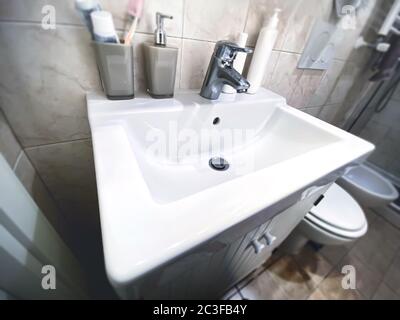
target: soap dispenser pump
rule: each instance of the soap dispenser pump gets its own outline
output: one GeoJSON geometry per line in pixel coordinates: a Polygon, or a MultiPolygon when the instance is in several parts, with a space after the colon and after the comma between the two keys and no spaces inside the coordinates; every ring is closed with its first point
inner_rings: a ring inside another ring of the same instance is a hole
{"type": "Polygon", "coordinates": [[[166,33],[164,29],[164,19],[173,19],[173,16],[167,15],[157,12],[156,15],[156,21],[155,40],[155,44],[157,45],[166,46],[166,33]]]}
{"type": "Polygon", "coordinates": [[[168,98],[173,97],[174,93],[175,83],[178,52],[178,48],[171,47],[167,46],[167,37],[164,28],[164,19],[172,19],[174,17],[157,12],[156,15],[156,27],[154,37],[154,44],[144,43],[144,49],[145,63],[147,82],[147,92],[154,98],[168,98]]]}

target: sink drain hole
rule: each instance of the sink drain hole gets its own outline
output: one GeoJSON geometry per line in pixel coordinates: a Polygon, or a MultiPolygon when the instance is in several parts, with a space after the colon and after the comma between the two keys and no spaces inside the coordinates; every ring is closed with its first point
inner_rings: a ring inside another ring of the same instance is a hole
{"type": "Polygon", "coordinates": [[[209,166],[213,169],[219,171],[224,171],[228,170],[230,165],[229,164],[224,158],[218,157],[214,157],[209,160],[209,166]]]}

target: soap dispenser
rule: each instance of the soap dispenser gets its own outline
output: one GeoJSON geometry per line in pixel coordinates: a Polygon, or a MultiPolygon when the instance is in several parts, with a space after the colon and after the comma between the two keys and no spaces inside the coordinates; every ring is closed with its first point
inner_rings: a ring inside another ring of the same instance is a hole
{"type": "Polygon", "coordinates": [[[164,18],[172,19],[174,17],[157,12],[156,15],[156,21],[157,27],[155,31],[155,35],[154,44],[144,43],[144,49],[145,65],[147,81],[147,92],[154,98],[168,98],[173,97],[175,84],[177,62],[178,52],[178,48],[171,47],[167,46],[167,42],[166,33],[164,29],[164,18]]]}

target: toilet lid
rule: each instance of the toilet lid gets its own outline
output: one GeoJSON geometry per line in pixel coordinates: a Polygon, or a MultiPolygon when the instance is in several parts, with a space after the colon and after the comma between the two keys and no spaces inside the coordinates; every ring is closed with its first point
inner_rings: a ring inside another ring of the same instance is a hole
{"type": "Polygon", "coordinates": [[[339,229],[349,231],[357,231],[365,228],[367,223],[365,215],[362,209],[356,201],[343,189],[334,183],[326,193],[324,198],[317,206],[312,208],[307,216],[311,220],[318,225],[318,220],[322,221],[326,225],[330,225],[334,229],[339,229]]]}

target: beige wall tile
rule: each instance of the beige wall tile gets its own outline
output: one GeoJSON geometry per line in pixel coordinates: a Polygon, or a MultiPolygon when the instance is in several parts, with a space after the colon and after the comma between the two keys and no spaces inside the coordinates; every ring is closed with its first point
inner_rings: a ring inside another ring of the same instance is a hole
{"type": "Polygon", "coordinates": [[[91,142],[88,140],[81,140],[83,141],[69,142],[25,149],[28,155],[47,187],[54,197],[57,203],[64,213],[68,221],[76,224],[90,227],[95,224],[98,218],[97,197],[96,183],[91,142]]]}
{"type": "Polygon", "coordinates": [[[0,76],[0,103],[16,134],[23,146],[30,146],[89,137],[89,127],[87,119],[85,96],[86,91],[99,88],[99,79],[93,51],[88,36],[81,27],[58,27],[57,30],[46,31],[37,26],[29,26],[21,24],[8,23],[2,25],[0,29],[0,74],[8,76],[0,76]]]}
{"type": "Polygon", "coordinates": [[[327,104],[336,104],[343,103],[346,99],[351,91],[355,80],[359,74],[361,70],[353,63],[349,62],[345,64],[343,71],[339,77],[337,81],[336,85],[329,97],[327,104]]]}
{"type": "Polygon", "coordinates": [[[285,26],[284,39],[282,46],[282,50],[291,52],[302,53],[305,47],[309,35],[313,25],[317,18],[321,17],[323,14],[323,7],[324,1],[318,0],[297,0],[293,5],[291,14],[285,26]]]}
{"type": "Polygon", "coordinates": [[[318,118],[324,121],[332,124],[338,111],[340,110],[341,106],[340,104],[335,104],[333,105],[327,105],[323,107],[318,115],[318,118]]]}
{"type": "Polygon", "coordinates": [[[307,113],[315,117],[317,117],[320,112],[322,109],[322,107],[312,107],[308,108],[304,108],[300,110],[307,113]]]}
{"type": "MultiPolygon", "coordinates": [[[[46,5],[54,6],[56,10],[56,24],[63,24],[84,25],[83,21],[80,16],[74,5],[74,0],[0,0],[0,20],[7,21],[18,21],[41,22],[44,16],[41,9],[46,5]]],[[[183,16],[183,0],[171,0],[165,1],[161,0],[146,0],[141,20],[138,26],[138,32],[152,33],[155,28],[155,13],[158,11],[169,14],[174,16],[174,20],[165,24],[165,28],[168,34],[172,36],[182,36],[183,16]]],[[[103,10],[106,10],[112,13],[114,20],[115,28],[120,29],[127,27],[128,17],[127,8],[128,4],[128,0],[99,0],[103,10]]]]}
{"type": "Polygon", "coordinates": [[[263,81],[263,86],[267,88],[268,88],[271,86],[271,82],[273,78],[273,74],[279,58],[279,51],[274,51],[276,50],[272,51],[272,52],[265,71],[265,75],[263,81]]]}
{"type": "Polygon", "coordinates": [[[273,75],[268,88],[277,93],[288,99],[290,98],[301,77],[303,70],[297,69],[298,62],[301,55],[282,52],[279,54],[279,58],[274,69],[273,75]]]}
{"type": "Polygon", "coordinates": [[[180,88],[185,89],[197,89],[201,88],[204,78],[206,74],[211,57],[216,43],[210,42],[192,40],[188,40],[184,39],[182,47],[182,63],[181,70],[180,88]]]}
{"type": "MultiPolygon", "coordinates": [[[[119,1],[111,0],[98,0],[101,5],[103,10],[106,10],[110,12],[113,16],[114,24],[117,29],[121,29],[125,27],[127,22],[129,21],[128,19],[127,8],[129,0],[117,0],[119,1]]],[[[72,0],[67,0],[70,1],[74,1],[72,0]]],[[[82,24],[82,19],[81,22],[82,24]]]]}
{"type": "Polygon", "coordinates": [[[280,15],[279,32],[277,40],[275,44],[275,49],[278,50],[282,49],[286,33],[285,32],[290,18],[293,14],[295,5],[298,0],[289,0],[285,1],[275,0],[250,0],[248,14],[245,28],[245,32],[249,33],[248,45],[255,46],[258,36],[260,30],[267,21],[271,18],[274,13],[274,9],[277,8],[281,9],[282,11],[280,15]]]}
{"type": "MultiPolygon", "coordinates": [[[[165,29],[167,36],[182,37],[183,31],[183,18],[184,0],[170,0],[166,1],[154,0],[145,0],[143,15],[138,26],[138,32],[153,33],[156,27],[156,12],[164,13],[173,16],[173,20],[165,20],[165,29]]],[[[116,0],[110,0],[114,2],[116,0]]]]}
{"type": "Polygon", "coordinates": [[[6,120],[1,109],[0,110],[0,152],[8,162],[11,168],[13,168],[18,156],[21,151],[21,148],[6,120]]]}
{"type": "Polygon", "coordinates": [[[337,60],[333,60],[331,67],[327,70],[315,93],[313,94],[309,100],[307,105],[308,107],[323,106],[325,105],[327,101],[329,96],[334,88],[337,81],[342,71],[345,64],[344,62],[337,60]]]}
{"type": "Polygon", "coordinates": [[[275,8],[280,8],[282,11],[280,15],[279,34],[277,41],[275,45],[275,49],[298,53],[302,52],[305,46],[307,38],[314,22],[317,17],[327,19],[332,8],[332,2],[328,0],[287,0],[283,1],[279,0],[250,0],[249,11],[245,29],[249,34],[249,45],[255,45],[259,32],[265,22],[266,22],[272,17],[275,8]]]}
{"type": "Polygon", "coordinates": [[[58,206],[62,209],[63,219],[64,239],[89,273],[89,279],[95,297],[108,297],[111,293],[108,288],[109,284],[106,279],[104,267],[104,262],[99,215],[95,174],[91,142],[86,140],[62,143],[26,149],[26,153],[42,178],[44,183],[53,196],[58,206]]]}
{"type": "Polygon", "coordinates": [[[340,33],[340,41],[338,41],[338,45],[336,46],[335,57],[337,59],[341,59],[339,60],[345,61],[349,58],[351,54],[354,49],[354,44],[358,37],[359,37],[360,31],[356,30],[343,30],[339,29],[338,33],[340,33]]]}
{"type": "Polygon", "coordinates": [[[185,1],[183,38],[204,40],[216,42],[216,41],[229,39],[232,40],[236,37],[236,35],[244,30],[249,0],[220,0],[216,1],[212,0],[204,0],[200,1],[185,1]]]}
{"type": "Polygon", "coordinates": [[[42,9],[45,5],[50,5],[55,7],[56,11],[56,19],[57,23],[82,24],[82,22],[79,16],[74,9],[74,0],[4,0],[0,0],[0,20],[7,21],[22,21],[41,22],[43,18],[42,9]]]}
{"type": "Polygon", "coordinates": [[[288,101],[289,105],[296,108],[303,108],[307,106],[310,100],[313,96],[319,87],[324,75],[324,72],[319,70],[304,70],[291,96],[288,101]]]}
{"type": "Polygon", "coordinates": [[[25,153],[23,153],[19,158],[15,168],[15,173],[22,183],[37,205],[42,211],[46,217],[53,226],[58,232],[62,234],[61,227],[59,223],[62,222],[61,214],[49,192],[38,175],[35,169],[32,165],[30,161],[27,157],[25,153]]]}

